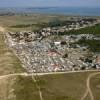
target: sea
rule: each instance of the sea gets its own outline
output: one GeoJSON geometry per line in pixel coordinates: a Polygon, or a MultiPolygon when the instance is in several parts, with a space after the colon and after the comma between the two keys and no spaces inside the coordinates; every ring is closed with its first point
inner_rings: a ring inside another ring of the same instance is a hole
{"type": "Polygon", "coordinates": [[[20,8],[15,7],[11,8],[10,7],[6,8],[0,8],[0,12],[6,11],[7,13],[7,11],[17,13],[32,13],[47,14],[54,14],[65,15],[80,16],[100,16],[100,7],[34,7],[20,8]]]}

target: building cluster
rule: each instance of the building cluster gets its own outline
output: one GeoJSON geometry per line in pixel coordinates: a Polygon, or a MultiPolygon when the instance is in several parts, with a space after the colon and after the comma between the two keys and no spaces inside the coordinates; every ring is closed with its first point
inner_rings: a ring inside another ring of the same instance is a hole
{"type": "Polygon", "coordinates": [[[15,51],[19,58],[21,60],[28,72],[51,72],[68,71],[84,70],[95,69],[100,69],[100,55],[99,53],[97,54],[89,51],[87,46],[81,46],[77,44],[76,47],[70,44],[78,41],[84,37],[87,39],[93,39],[100,40],[100,38],[95,36],[91,34],[70,35],[61,36],[64,38],[63,40],[55,41],[50,40],[49,38],[41,39],[42,37],[35,35],[34,32],[22,32],[16,33],[8,32],[10,33],[6,33],[7,38],[7,42],[10,47],[15,51]]]}
{"type": "Polygon", "coordinates": [[[99,23],[100,23],[99,20],[91,18],[80,18],[78,19],[74,18],[76,19],[71,19],[71,22],[70,20],[68,21],[62,22],[61,25],[59,21],[59,23],[53,22],[57,24],[51,25],[49,25],[53,27],[47,27],[42,29],[40,32],[43,36],[51,35],[55,34],[60,35],[58,34],[63,34],[64,32],[68,32],[72,30],[78,30],[82,28],[93,26],[99,23]],[[56,26],[57,25],[59,26],[56,26]]]}
{"type": "MultiPolygon", "coordinates": [[[[99,23],[100,23],[100,21],[96,19],[88,18],[83,18],[79,19],[74,19],[70,21],[67,21],[63,22],[63,24],[56,26],[54,24],[53,27],[47,27],[35,32],[22,32],[10,33],[12,32],[8,33],[13,37],[18,37],[16,38],[18,42],[20,40],[21,41],[25,40],[25,41],[29,42],[33,40],[33,41],[37,39],[41,39],[40,40],[45,37],[52,35],[61,35],[72,30],[78,30],[82,28],[93,26],[99,23]]],[[[58,23],[60,24],[60,22],[58,23]]]]}

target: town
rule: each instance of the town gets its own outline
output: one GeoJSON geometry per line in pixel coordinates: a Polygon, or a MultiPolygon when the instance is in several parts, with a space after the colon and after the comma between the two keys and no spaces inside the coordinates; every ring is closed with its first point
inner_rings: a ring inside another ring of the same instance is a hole
{"type": "MultiPolygon", "coordinates": [[[[75,24],[71,23],[67,28],[66,26],[52,27],[50,27],[44,28],[38,32],[10,32],[6,33],[6,40],[9,47],[13,49],[23,64],[23,66],[28,72],[33,73],[33,72],[36,73],[45,72],[43,73],[50,72],[59,72],[70,71],[89,70],[96,69],[100,69],[100,51],[99,53],[90,51],[88,46],[86,45],[81,45],[77,44],[77,42],[83,39],[90,40],[99,40],[100,42],[100,37],[97,36],[92,34],[82,34],[74,35],[74,34],[58,36],[61,34],[66,31],[74,29],[78,29],[86,27],[91,26],[90,21],[86,19],[86,21],[79,21],[79,23],[75,24]],[[51,39],[52,36],[56,38],[56,39],[51,39]],[[61,39],[58,39],[56,37],[57,36],[61,39]],[[83,25],[79,26],[81,22],[81,24],[83,25]],[[69,26],[71,27],[69,28],[68,28],[69,26]]],[[[92,25],[94,25],[98,23],[98,21],[94,20],[92,20],[92,25]]]]}

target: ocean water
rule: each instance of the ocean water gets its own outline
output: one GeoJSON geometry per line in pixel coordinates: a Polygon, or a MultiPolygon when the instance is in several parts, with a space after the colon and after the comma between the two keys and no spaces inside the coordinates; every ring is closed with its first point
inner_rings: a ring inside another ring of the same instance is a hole
{"type": "Polygon", "coordinates": [[[0,8],[0,10],[6,11],[7,13],[7,11],[12,12],[23,13],[21,12],[26,13],[34,13],[49,14],[55,14],[68,15],[83,16],[100,16],[100,8],[98,7],[97,9],[96,7],[94,8],[90,7],[92,8],[86,7],[32,7],[28,8],[0,8]]]}
{"type": "Polygon", "coordinates": [[[38,13],[53,14],[59,14],[70,15],[83,16],[100,16],[100,8],[92,8],[78,7],[53,7],[49,8],[51,7],[47,8],[49,7],[46,7],[42,8],[27,8],[27,11],[31,12],[38,13]]]}

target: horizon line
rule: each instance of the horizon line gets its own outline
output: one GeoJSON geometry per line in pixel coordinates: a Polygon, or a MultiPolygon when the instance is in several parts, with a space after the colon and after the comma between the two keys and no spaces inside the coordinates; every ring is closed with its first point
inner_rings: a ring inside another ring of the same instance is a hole
{"type": "Polygon", "coordinates": [[[70,7],[76,7],[79,8],[77,7],[86,8],[100,8],[100,6],[33,6],[35,7],[31,6],[15,6],[11,7],[10,6],[6,7],[0,7],[1,8],[62,8],[67,7],[65,8],[70,7]]]}

